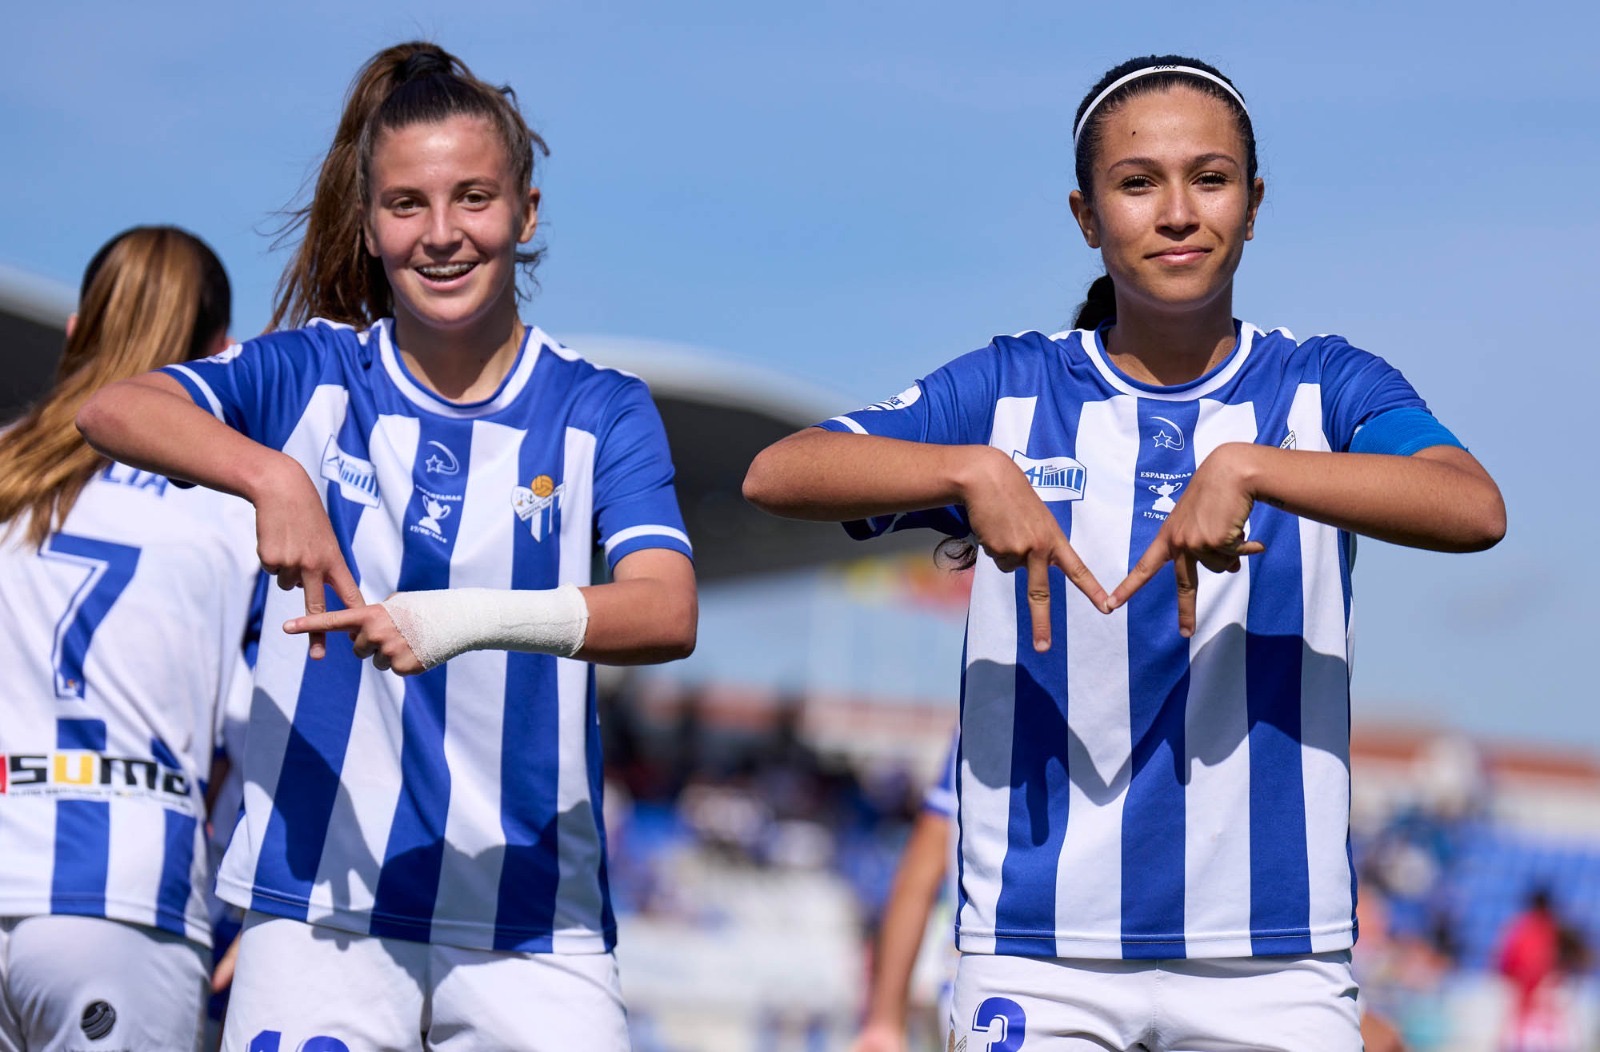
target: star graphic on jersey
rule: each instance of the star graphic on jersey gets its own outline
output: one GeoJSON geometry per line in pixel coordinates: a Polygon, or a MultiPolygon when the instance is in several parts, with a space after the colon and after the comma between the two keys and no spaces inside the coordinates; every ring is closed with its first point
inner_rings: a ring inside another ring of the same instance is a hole
{"type": "Polygon", "coordinates": [[[427,470],[434,473],[443,473],[449,465],[436,455],[431,455],[425,463],[427,470]]]}
{"type": "Polygon", "coordinates": [[[1164,430],[1157,433],[1153,439],[1155,447],[1160,448],[1169,447],[1172,443],[1172,438],[1164,430]]]}

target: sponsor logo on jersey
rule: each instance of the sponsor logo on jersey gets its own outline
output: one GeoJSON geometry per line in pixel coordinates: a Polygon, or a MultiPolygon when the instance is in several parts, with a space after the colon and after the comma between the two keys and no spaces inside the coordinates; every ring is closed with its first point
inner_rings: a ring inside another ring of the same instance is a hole
{"type": "Polygon", "coordinates": [[[1046,502],[1073,501],[1083,499],[1087,472],[1081,463],[1072,458],[1063,456],[1035,460],[1018,451],[1013,451],[1012,457],[1042,500],[1046,502]]]}
{"type": "Polygon", "coordinates": [[[436,450],[427,457],[425,464],[426,469],[429,473],[446,476],[452,476],[457,474],[459,470],[459,462],[451,450],[441,442],[434,440],[429,440],[426,444],[436,450]]]}
{"type": "Polygon", "coordinates": [[[236,358],[242,353],[243,343],[235,343],[221,351],[203,360],[206,362],[220,364],[224,364],[236,358]]]}
{"type": "Polygon", "coordinates": [[[914,384],[891,398],[869,405],[865,411],[889,411],[907,408],[914,404],[920,399],[921,390],[919,385],[914,384]]]}
{"type": "Polygon", "coordinates": [[[564,485],[556,485],[550,475],[541,474],[535,477],[527,487],[514,487],[511,498],[512,506],[518,519],[529,523],[530,533],[536,541],[542,542],[545,536],[555,532],[555,515],[563,499],[564,485]]]}
{"type": "Polygon", "coordinates": [[[1184,449],[1186,445],[1185,435],[1180,427],[1173,421],[1167,418],[1157,416],[1150,418],[1163,425],[1152,437],[1155,448],[1162,448],[1180,451],[1184,449]]]}
{"type": "Polygon", "coordinates": [[[98,1041],[109,1035],[114,1027],[117,1019],[117,1014],[112,1005],[103,1000],[96,1000],[87,1005],[81,1014],[80,1025],[86,1037],[93,1041],[98,1041]]]}
{"type": "Polygon", "coordinates": [[[369,461],[346,453],[339,447],[335,438],[330,437],[325,447],[321,464],[321,474],[324,479],[338,483],[341,493],[345,498],[369,507],[378,507],[380,503],[375,466],[369,461]]]}
{"type": "Polygon", "coordinates": [[[27,754],[0,754],[0,795],[13,797],[52,796],[90,797],[100,799],[135,795],[155,797],[165,804],[191,812],[190,781],[182,771],[165,766],[154,759],[114,756],[87,750],[64,750],[49,753],[27,754]]]}
{"type": "Polygon", "coordinates": [[[1292,450],[1297,448],[1297,440],[1296,433],[1291,429],[1280,444],[1279,449],[1292,450]]]}

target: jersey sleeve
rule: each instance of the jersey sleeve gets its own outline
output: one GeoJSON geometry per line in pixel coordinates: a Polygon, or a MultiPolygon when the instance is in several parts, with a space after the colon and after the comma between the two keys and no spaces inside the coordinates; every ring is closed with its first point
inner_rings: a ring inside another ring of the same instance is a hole
{"type": "Polygon", "coordinates": [[[232,428],[271,448],[282,449],[317,385],[335,348],[328,346],[331,330],[324,325],[270,334],[231,347],[209,358],[166,366],[160,370],[178,381],[195,403],[232,428]]]}
{"type": "MultiPolygon", "coordinates": [[[[827,430],[938,444],[963,445],[987,443],[991,429],[997,379],[997,347],[994,343],[945,365],[893,397],[851,413],[829,419],[816,426],[827,430]]],[[[958,538],[970,534],[965,507],[955,506],[914,511],[845,522],[843,526],[852,538],[863,540],[906,529],[927,528],[958,538]]]]}
{"type": "Polygon", "coordinates": [[[1382,358],[1351,346],[1340,337],[1322,337],[1320,346],[1324,428],[1334,452],[1350,452],[1357,432],[1381,415],[1398,410],[1427,410],[1426,404],[1401,373],[1382,358]]]}
{"type": "Polygon", "coordinates": [[[674,472],[664,428],[644,382],[630,377],[607,404],[608,421],[597,444],[595,475],[595,514],[599,540],[611,571],[621,559],[637,550],[663,548],[693,556],[673,486],[674,472]]]}

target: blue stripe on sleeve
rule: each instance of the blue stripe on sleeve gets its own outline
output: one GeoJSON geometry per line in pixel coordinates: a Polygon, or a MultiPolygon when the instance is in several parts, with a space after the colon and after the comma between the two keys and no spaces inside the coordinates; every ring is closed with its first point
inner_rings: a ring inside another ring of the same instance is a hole
{"type": "Polygon", "coordinates": [[[1466,448],[1452,432],[1442,424],[1426,409],[1410,407],[1391,410],[1374,417],[1356,430],[1350,445],[1350,452],[1409,456],[1424,449],[1440,446],[1466,448]]]}

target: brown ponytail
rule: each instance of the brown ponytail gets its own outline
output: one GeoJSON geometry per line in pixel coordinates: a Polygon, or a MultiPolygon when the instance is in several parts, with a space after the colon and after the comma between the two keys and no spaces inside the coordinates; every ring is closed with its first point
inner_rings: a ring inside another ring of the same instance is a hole
{"type": "MultiPolygon", "coordinates": [[[[485,118],[499,133],[519,186],[532,186],[535,152],[548,155],[548,147],[523,119],[510,87],[496,88],[476,78],[459,59],[430,42],[411,42],[388,47],[371,58],[358,72],[349,89],[336,133],[318,174],[310,204],[291,211],[280,233],[279,245],[301,233],[300,243],[278,282],[270,328],[301,325],[315,316],[363,327],[393,313],[392,294],[380,262],[366,253],[362,239],[372,150],[380,132],[461,115],[485,118]]],[[[517,253],[517,260],[530,273],[544,253],[538,249],[517,253]]]]}

